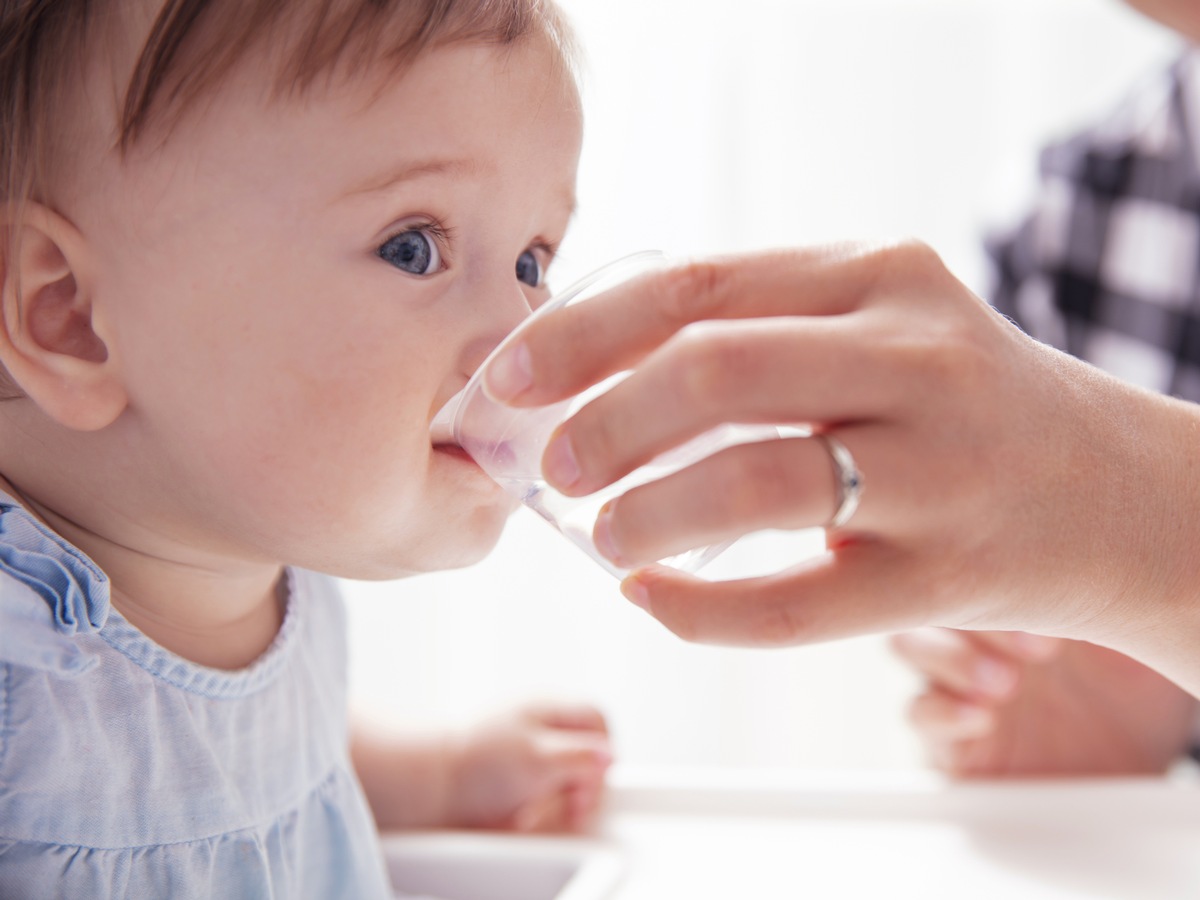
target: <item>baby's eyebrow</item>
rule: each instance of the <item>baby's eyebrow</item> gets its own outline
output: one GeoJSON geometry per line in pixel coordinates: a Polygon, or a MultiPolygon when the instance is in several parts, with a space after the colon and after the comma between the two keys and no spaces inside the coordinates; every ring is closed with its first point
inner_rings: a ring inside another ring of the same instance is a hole
{"type": "Polygon", "coordinates": [[[405,182],[432,176],[440,176],[458,178],[476,174],[483,168],[477,160],[465,158],[461,159],[436,159],[409,161],[402,164],[398,167],[376,175],[347,190],[342,197],[347,198],[365,194],[382,193],[405,182]]]}
{"type": "MultiPolygon", "coordinates": [[[[460,178],[475,176],[488,167],[474,158],[453,158],[410,161],[364,181],[343,193],[340,199],[346,199],[385,192],[403,183],[433,176],[460,178]]],[[[568,217],[573,217],[578,204],[573,179],[561,193],[562,202],[568,217]]]]}

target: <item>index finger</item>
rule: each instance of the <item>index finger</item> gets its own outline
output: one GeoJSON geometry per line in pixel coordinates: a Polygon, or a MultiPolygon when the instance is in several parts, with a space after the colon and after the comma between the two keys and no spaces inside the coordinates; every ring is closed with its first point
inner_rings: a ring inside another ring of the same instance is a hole
{"type": "Polygon", "coordinates": [[[878,278],[881,261],[869,245],[843,244],[816,248],[780,250],[691,261],[642,276],[577,305],[569,306],[529,323],[517,339],[491,362],[485,375],[485,389],[494,399],[517,406],[547,405],[573,395],[608,376],[627,369],[688,324],[705,320],[791,316],[828,316],[857,310],[878,278]]]}

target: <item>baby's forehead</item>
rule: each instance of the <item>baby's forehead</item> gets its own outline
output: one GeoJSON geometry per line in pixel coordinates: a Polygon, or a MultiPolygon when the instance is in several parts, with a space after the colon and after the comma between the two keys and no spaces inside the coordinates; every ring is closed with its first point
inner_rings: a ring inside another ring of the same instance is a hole
{"type": "Polygon", "coordinates": [[[157,145],[154,153],[133,152],[138,175],[154,169],[170,182],[174,172],[220,169],[226,172],[254,172],[262,191],[294,181],[294,191],[312,200],[329,195],[380,193],[407,183],[448,184],[514,177],[513,167],[527,167],[530,135],[566,134],[553,140],[574,140],[579,117],[578,98],[571,83],[556,79],[546,68],[552,64],[540,46],[530,43],[508,54],[490,46],[462,45],[433,49],[399,74],[367,73],[364,77],[315,86],[303,99],[264,100],[253,91],[226,90],[196,116],[180,123],[168,146],[157,145]]]}
{"type": "MultiPolygon", "coordinates": [[[[373,81],[383,86],[437,48],[466,43],[508,47],[540,35],[550,39],[569,69],[573,53],[568,28],[554,4],[548,0],[269,0],[57,0],[55,16],[44,16],[35,29],[15,29],[22,44],[11,57],[11,72],[0,68],[0,83],[21,84],[26,72],[35,73],[26,98],[14,102],[11,141],[6,134],[2,166],[9,185],[24,185],[25,195],[54,194],[44,182],[58,182],[87,169],[87,157],[114,148],[123,155],[147,139],[166,140],[180,121],[218,102],[221,91],[258,92],[268,100],[294,99],[339,81],[373,81]]],[[[8,26],[14,13],[7,4],[0,8],[0,26],[8,26]]]]}
{"type": "Polygon", "coordinates": [[[373,79],[382,84],[400,75],[417,60],[438,48],[460,43],[511,45],[538,33],[550,36],[566,53],[566,29],[552,5],[533,0],[498,3],[487,0],[293,0],[287,4],[271,0],[210,0],[189,5],[200,10],[190,21],[177,15],[162,17],[177,3],[166,6],[150,31],[131,80],[121,130],[136,134],[161,106],[169,119],[172,105],[183,108],[226,81],[256,75],[268,83],[253,85],[278,97],[293,96],[343,80],[373,79]]]}
{"type": "MultiPolygon", "coordinates": [[[[429,217],[459,234],[492,237],[518,233],[536,220],[538,231],[557,232],[571,213],[582,130],[578,95],[571,80],[557,72],[553,53],[538,39],[510,48],[468,43],[430,49],[404,71],[377,85],[378,75],[317,84],[301,98],[269,99],[232,81],[193,114],[184,117],[163,140],[148,138],[131,147],[123,159],[104,158],[77,194],[71,210],[90,232],[128,233],[161,242],[207,223],[227,221],[261,235],[289,232],[293,248],[308,247],[321,235],[339,247],[395,227],[400,214],[429,217]]],[[[240,252],[221,234],[213,233],[211,244],[240,252]]]]}

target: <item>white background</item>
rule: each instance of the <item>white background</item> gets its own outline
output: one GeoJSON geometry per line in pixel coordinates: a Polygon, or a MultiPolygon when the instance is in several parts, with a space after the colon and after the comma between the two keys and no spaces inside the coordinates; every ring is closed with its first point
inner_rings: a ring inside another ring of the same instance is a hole
{"type": "MultiPolygon", "coordinates": [[[[611,258],[651,246],[679,255],[849,238],[912,235],[932,243],[966,282],[983,291],[985,274],[978,248],[984,224],[1018,211],[1030,188],[1037,145],[1092,118],[1178,47],[1173,37],[1107,0],[564,0],[585,49],[586,134],[578,217],[551,279],[559,287],[611,258]]],[[[346,584],[352,616],[352,691],[360,708],[412,726],[463,722],[522,698],[588,698],[609,714],[620,760],[627,763],[825,768],[904,768],[922,764],[919,749],[904,723],[903,707],[915,684],[877,637],[782,651],[727,650],[685,645],[620,597],[615,581],[541,522],[520,512],[491,558],[471,569],[386,584],[346,584]]]]}

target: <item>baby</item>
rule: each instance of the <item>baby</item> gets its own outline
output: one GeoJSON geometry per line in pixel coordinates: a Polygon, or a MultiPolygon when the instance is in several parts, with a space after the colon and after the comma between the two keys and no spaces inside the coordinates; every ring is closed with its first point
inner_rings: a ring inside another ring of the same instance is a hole
{"type": "Polygon", "coordinates": [[[419,744],[351,731],[347,721],[345,619],[331,576],[381,580],[472,563],[493,547],[513,504],[457,447],[430,445],[429,422],[502,336],[548,295],[543,278],[571,217],[582,122],[563,21],[549,0],[13,0],[0,6],[1,287],[0,538],[0,897],[380,898],[389,894],[374,826],[564,827],[581,823],[595,806],[610,756],[603,720],[591,708],[524,710],[469,735],[419,744]]]}

